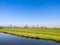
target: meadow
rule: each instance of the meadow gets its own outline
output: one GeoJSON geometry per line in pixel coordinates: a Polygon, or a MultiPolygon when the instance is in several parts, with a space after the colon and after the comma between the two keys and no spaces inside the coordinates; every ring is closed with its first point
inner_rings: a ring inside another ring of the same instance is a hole
{"type": "Polygon", "coordinates": [[[5,33],[11,34],[15,35],[20,36],[31,38],[40,39],[52,40],[60,42],[60,28],[2,28],[1,27],[0,32],[5,33]]]}

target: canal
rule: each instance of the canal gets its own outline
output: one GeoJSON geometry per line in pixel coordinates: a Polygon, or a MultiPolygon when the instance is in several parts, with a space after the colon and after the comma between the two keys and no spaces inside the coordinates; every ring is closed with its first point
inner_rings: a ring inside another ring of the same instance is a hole
{"type": "Polygon", "coordinates": [[[2,33],[0,33],[0,45],[60,45],[60,43],[55,42],[50,40],[46,40],[38,39],[40,40],[28,38],[16,36],[8,34],[2,33]]]}

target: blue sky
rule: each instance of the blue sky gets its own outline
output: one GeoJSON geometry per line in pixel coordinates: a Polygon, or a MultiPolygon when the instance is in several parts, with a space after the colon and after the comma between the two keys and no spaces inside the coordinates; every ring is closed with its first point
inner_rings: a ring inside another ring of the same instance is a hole
{"type": "Polygon", "coordinates": [[[0,25],[6,25],[10,24],[17,25],[23,25],[21,24],[26,25],[24,24],[35,25],[45,26],[52,27],[60,27],[60,0],[0,0],[0,25]]]}

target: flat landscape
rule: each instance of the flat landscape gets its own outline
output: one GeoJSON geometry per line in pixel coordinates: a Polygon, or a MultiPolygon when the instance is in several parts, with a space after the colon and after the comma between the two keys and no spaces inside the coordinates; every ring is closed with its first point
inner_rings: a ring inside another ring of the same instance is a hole
{"type": "Polygon", "coordinates": [[[60,28],[1,28],[0,31],[1,32],[10,34],[20,36],[31,38],[40,39],[52,40],[60,42],[60,28]]]}

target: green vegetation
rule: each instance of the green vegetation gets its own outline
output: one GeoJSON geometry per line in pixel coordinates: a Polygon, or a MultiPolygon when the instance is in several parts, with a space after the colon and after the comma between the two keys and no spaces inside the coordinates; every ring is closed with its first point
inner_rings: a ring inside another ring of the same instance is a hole
{"type": "Polygon", "coordinates": [[[0,29],[0,32],[12,34],[20,36],[29,37],[38,39],[42,38],[40,39],[45,39],[57,41],[60,41],[60,28],[2,28],[4,29],[0,29]]]}

